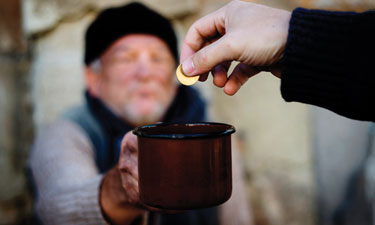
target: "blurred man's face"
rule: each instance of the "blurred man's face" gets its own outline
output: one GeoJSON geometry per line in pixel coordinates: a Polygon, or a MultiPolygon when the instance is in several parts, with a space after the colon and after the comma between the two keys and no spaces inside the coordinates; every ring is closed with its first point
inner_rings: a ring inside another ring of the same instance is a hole
{"type": "Polygon", "coordinates": [[[157,37],[152,35],[142,34],[131,34],[123,37],[112,44],[100,59],[100,64],[99,68],[92,71],[96,76],[93,82],[88,82],[89,90],[93,95],[100,99],[118,116],[130,124],[137,126],[156,122],[161,120],[169,106],[175,95],[177,84],[174,77],[176,63],[166,43],[157,37]]]}

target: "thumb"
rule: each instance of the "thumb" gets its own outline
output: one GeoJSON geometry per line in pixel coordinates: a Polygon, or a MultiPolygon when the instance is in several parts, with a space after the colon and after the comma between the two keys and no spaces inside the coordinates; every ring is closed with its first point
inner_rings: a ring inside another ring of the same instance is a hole
{"type": "Polygon", "coordinates": [[[212,43],[204,47],[195,53],[185,60],[182,64],[182,69],[185,75],[192,76],[199,75],[210,71],[217,65],[223,62],[228,61],[237,60],[238,56],[234,47],[227,35],[224,35],[219,39],[212,43]]]}
{"type": "Polygon", "coordinates": [[[121,146],[121,150],[122,152],[124,151],[137,152],[138,146],[138,141],[137,136],[132,133],[132,131],[129,131],[124,137],[122,140],[121,146]]]}

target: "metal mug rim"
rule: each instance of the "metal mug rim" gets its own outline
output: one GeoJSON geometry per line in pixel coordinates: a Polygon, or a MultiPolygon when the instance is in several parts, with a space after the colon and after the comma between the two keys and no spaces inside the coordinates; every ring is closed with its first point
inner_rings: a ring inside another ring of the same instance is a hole
{"type": "Polygon", "coordinates": [[[136,135],[140,137],[152,138],[167,139],[187,139],[208,138],[214,138],[229,135],[235,132],[236,131],[234,127],[234,126],[228,124],[215,122],[190,122],[188,123],[160,123],[141,126],[140,126],[136,128],[131,132],[136,135]],[[149,132],[146,130],[154,127],[175,126],[182,126],[180,125],[189,126],[195,126],[199,125],[208,126],[210,125],[223,126],[223,129],[215,132],[211,132],[187,134],[157,134],[149,132]]]}

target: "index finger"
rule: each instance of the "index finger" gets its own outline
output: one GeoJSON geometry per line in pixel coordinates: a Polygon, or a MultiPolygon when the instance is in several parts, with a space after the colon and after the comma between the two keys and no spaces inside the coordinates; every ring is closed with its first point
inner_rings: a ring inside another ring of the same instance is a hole
{"type": "Polygon", "coordinates": [[[132,152],[137,152],[138,147],[138,143],[137,136],[132,133],[132,131],[129,131],[124,137],[121,143],[121,151],[124,151],[126,149],[130,150],[132,152]]]}
{"type": "Polygon", "coordinates": [[[216,39],[221,36],[225,35],[225,7],[223,7],[205,16],[194,23],[189,29],[185,37],[181,50],[180,59],[180,64],[187,58],[192,55],[204,46],[206,42],[208,42],[213,39],[216,39]]]}

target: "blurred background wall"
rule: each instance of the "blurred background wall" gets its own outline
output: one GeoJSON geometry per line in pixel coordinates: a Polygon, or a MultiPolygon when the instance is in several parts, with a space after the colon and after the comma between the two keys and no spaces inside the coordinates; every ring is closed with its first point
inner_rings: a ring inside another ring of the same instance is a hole
{"type": "MultiPolygon", "coordinates": [[[[211,79],[207,82],[196,85],[209,102],[210,115],[213,121],[230,123],[236,127],[241,146],[241,152],[246,171],[247,188],[257,224],[273,225],[284,224],[330,224],[329,217],[343,192],[348,175],[347,169],[362,159],[357,149],[364,149],[355,143],[363,140],[351,140],[351,133],[364,133],[368,124],[349,120],[322,109],[297,103],[285,103],[281,97],[279,89],[280,81],[266,72],[253,78],[233,97],[226,96],[221,89],[214,87],[211,79]],[[332,145],[332,139],[339,140],[341,145],[332,145]],[[345,144],[349,140],[353,147],[345,144]]],[[[118,0],[84,0],[80,1],[68,0],[0,0],[0,196],[0,224],[31,224],[32,198],[26,176],[27,157],[34,136],[41,128],[58,117],[61,112],[68,107],[82,101],[84,88],[82,71],[83,49],[83,35],[88,24],[100,10],[109,6],[123,4],[130,1],[118,0]]],[[[181,40],[192,22],[204,15],[217,9],[229,1],[222,0],[150,0],[142,2],[161,12],[172,20],[181,40]]],[[[254,2],[289,10],[298,6],[313,8],[360,11],[375,8],[375,0],[259,0],[254,2]]]]}

